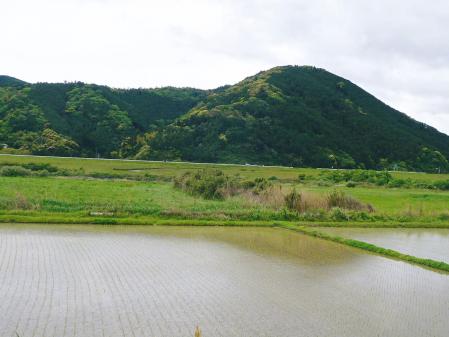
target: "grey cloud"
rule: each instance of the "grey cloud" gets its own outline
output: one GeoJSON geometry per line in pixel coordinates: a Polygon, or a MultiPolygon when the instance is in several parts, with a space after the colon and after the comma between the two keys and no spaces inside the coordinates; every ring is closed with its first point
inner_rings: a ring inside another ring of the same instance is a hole
{"type": "Polygon", "coordinates": [[[198,0],[194,2],[186,0],[69,0],[62,2],[54,0],[31,1],[23,0],[21,6],[11,0],[0,3],[0,13],[9,13],[0,19],[0,29],[6,33],[4,39],[10,50],[8,54],[0,53],[0,72],[37,80],[81,80],[119,86],[189,85],[207,88],[235,82],[260,70],[283,64],[309,64],[325,68],[354,82],[396,108],[449,134],[449,3],[444,0],[386,0],[370,1],[348,0],[198,0]],[[33,58],[25,57],[30,49],[39,51],[33,58]],[[10,30],[19,19],[24,25],[14,30],[10,30]],[[28,13],[23,11],[24,7],[31,8],[28,13]],[[36,37],[43,38],[38,43],[36,37]]]}

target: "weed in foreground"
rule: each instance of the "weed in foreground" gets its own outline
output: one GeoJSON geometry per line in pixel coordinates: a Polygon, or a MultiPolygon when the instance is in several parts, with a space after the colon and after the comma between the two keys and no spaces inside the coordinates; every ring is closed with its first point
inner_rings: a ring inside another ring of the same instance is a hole
{"type": "Polygon", "coordinates": [[[197,326],[195,330],[195,335],[193,336],[198,337],[202,337],[202,333],[200,328],[197,326]]]}

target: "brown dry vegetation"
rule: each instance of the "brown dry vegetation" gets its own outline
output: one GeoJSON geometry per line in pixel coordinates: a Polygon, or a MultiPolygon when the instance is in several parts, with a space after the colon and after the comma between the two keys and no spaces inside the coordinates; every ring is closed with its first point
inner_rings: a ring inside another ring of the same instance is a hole
{"type": "Polygon", "coordinates": [[[373,206],[369,204],[364,204],[355,198],[340,191],[333,191],[325,195],[322,195],[307,191],[301,191],[299,192],[295,189],[284,188],[280,185],[275,185],[269,187],[262,191],[257,193],[251,190],[243,190],[238,194],[243,197],[250,205],[258,204],[275,209],[280,209],[284,208],[301,213],[317,211],[329,211],[335,208],[339,208],[348,210],[374,212],[373,206]]]}

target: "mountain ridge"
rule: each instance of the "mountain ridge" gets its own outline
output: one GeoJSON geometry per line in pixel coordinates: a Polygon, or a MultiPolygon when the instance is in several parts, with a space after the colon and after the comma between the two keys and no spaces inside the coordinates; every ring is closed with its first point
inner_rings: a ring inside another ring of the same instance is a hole
{"type": "Polygon", "coordinates": [[[64,155],[119,157],[146,159],[166,159],[217,162],[270,164],[296,166],[354,168],[394,168],[424,171],[449,171],[449,136],[390,107],[352,82],[323,69],[310,66],[280,66],[250,76],[235,84],[210,90],[170,87],[150,89],[117,89],[78,82],[61,84],[15,82],[10,87],[2,86],[0,90],[0,142],[37,154],[48,154],[52,151],[64,155]]]}

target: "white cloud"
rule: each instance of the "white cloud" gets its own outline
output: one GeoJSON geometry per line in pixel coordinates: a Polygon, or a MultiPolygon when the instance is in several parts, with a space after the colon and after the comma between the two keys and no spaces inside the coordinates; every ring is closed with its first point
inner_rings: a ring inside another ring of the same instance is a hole
{"type": "Polygon", "coordinates": [[[29,81],[53,81],[76,80],[106,84],[117,87],[146,87],[170,85],[209,88],[236,82],[263,69],[286,64],[309,64],[319,66],[349,79],[394,107],[449,134],[449,17],[449,5],[447,1],[393,0],[366,1],[354,0],[207,0],[188,1],[184,0],[3,0],[0,4],[0,30],[2,34],[2,48],[0,52],[0,72],[29,81]]]}

